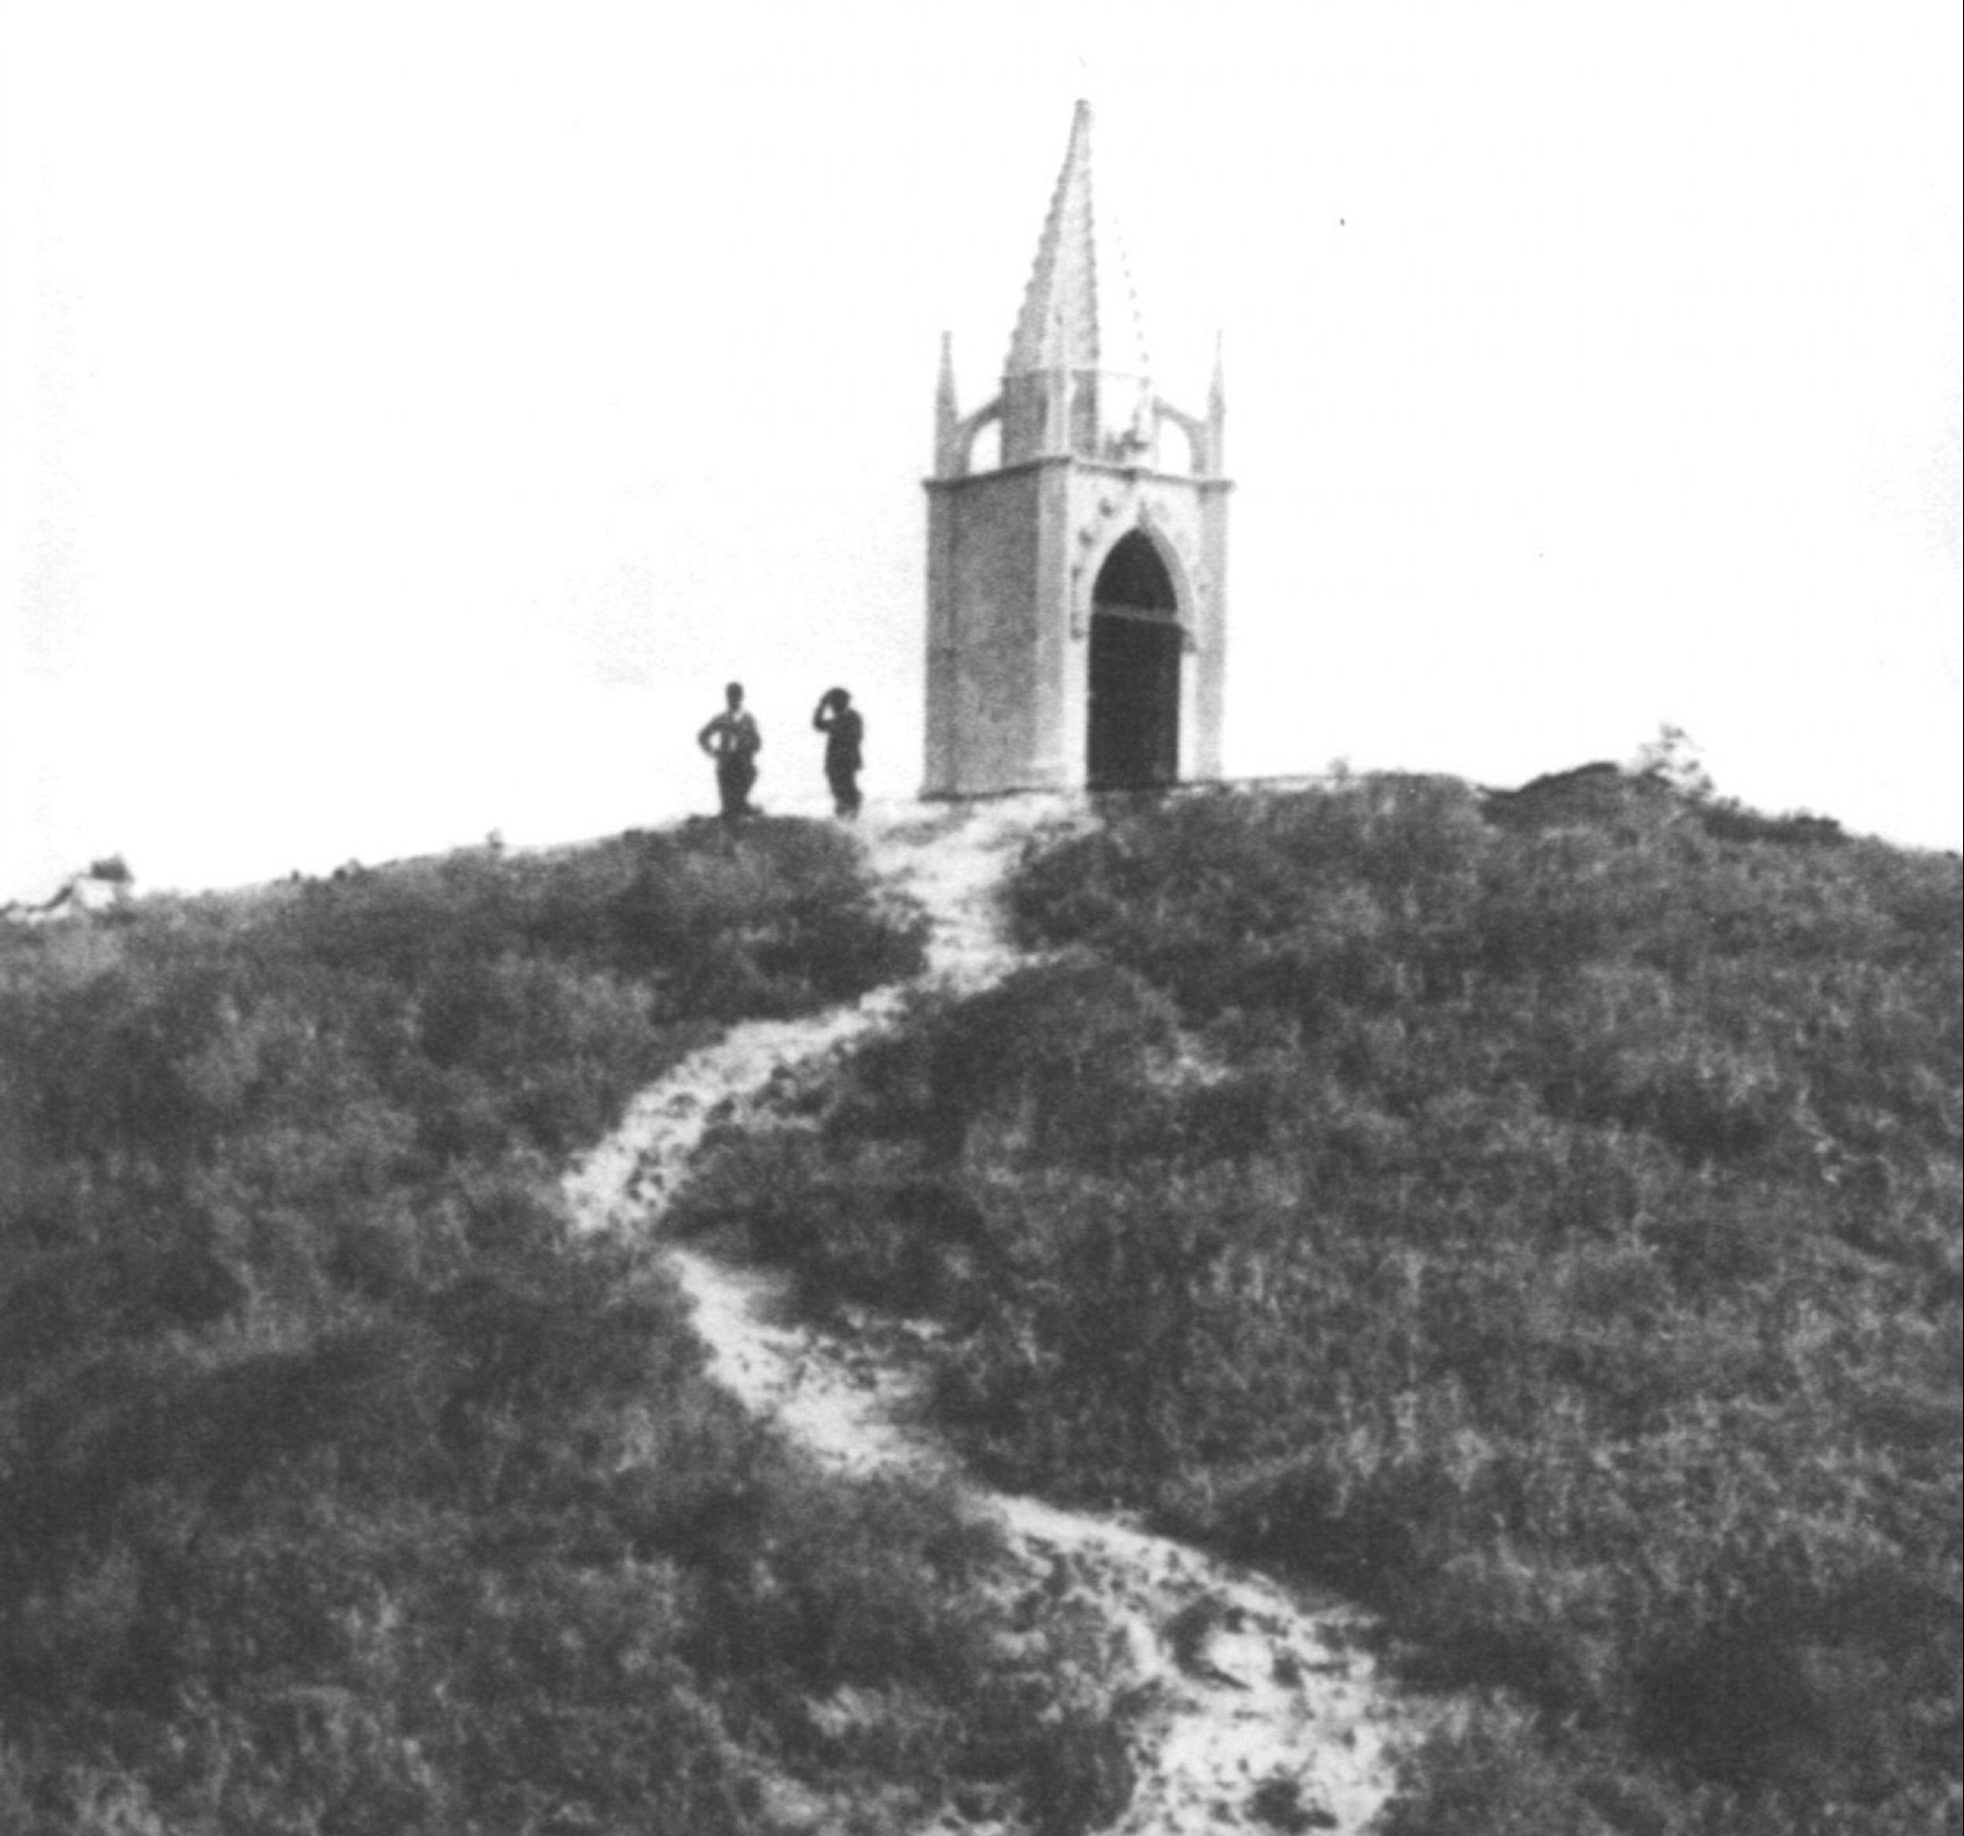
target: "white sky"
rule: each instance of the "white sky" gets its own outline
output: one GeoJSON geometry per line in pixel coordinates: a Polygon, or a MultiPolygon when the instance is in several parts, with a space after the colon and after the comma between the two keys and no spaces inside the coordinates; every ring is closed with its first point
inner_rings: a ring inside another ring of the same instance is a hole
{"type": "Polygon", "coordinates": [[[572,840],[713,803],[692,733],[739,675],[766,729],[764,803],[818,807],[817,692],[844,681],[869,716],[869,793],[906,797],[919,785],[924,503],[938,332],[953,329],[964,410],[993,392],[1079,91],[1093,95],[1099,192],[1118,201],[1163,391],[1199,405],[1217,326],[1226,332],[1232,508],[1228,765],[1235,773],[1374,766],[1451,770],[1494,784],[1634,750],[1668,719],[1691,730],[1723,792],[1938,847],[1960,841],[1960,22],[1954,0],[1868,5],[1295,4],[804,5],[0,4],[0,895],[37,896],[93,856],[123,850],[144,886],[224,882],[479,840],[572,840]]]}

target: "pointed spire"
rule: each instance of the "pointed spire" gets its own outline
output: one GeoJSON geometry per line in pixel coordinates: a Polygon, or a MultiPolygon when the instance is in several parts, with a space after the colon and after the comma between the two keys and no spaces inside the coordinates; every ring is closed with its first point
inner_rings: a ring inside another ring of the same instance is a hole
{"type": "Polygon", "coordinates": [[[1054,191],[1004,373],[1012,377],[1059,369],[1074,372],[1092,370],[1145,381],[1151,374],[1136,297],[1110,213],[1094,209],[1091,157],[1091,107],[1082,99],[1076,105],[1065,160],[1054,191]]]}
{"type": "Polygon", "coordinates": [[[1206,450],[1202,470],[1217,476],[1224,468],[1224,437],[1226,410],[1226,396],[1224,374],[1223,335],[1217,331],[1213,369],[1208,396],[1206,450]]]}
{"type": "Polygon", "coordinates": [[[935,469],[937,477],[955,476],[961,468],[957,445],[959,438],[959,412],[952,357],[952,333],[944,330],[942,334],[935,404],[935,469]]]}
{"type": "Polygon", "coordinates": [[[952,417],[957,414],[957,398],[952,353],[952,332],[945,330],[941,333],[939,367],[937,381],[937,411],[944,410],[952,417]]]}

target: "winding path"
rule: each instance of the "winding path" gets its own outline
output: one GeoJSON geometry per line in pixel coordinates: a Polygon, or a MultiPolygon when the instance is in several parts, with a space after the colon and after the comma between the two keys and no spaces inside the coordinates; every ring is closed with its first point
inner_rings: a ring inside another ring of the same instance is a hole
{"type": "MultiPolygon", "coordinates": [[[[1366,1622],[1353,1608],[1311,1597],[1115,1518],[1077,1513],[983,1489],[962,1477],[952,1454],[908,1416],[912,1388],[905,1336],[932,1329],[887,1321],[860,1342],[775,1323],[782,1281],[672,1244],[666,1252],[689,1296],[717,1378],[821,1462],[848,1475],[893,1470],[947,1475],[1004,1526],[1014,1567],[1005,1584],[1007,1620],[1071,1609],[1104,1628],[1104,1660],[1138,1709],[1132,1755],[1135,1789],[1111,1836],[1199,1836],[1200,1832],[1365,1831],[1392,1790],[1391,1744],[1417,1726],[1415,1714],[1380,1684],[1358,1637],[1366,1622]]],[[[801,1020],[746,1024],[689,1058],[635,1100],[617,1131],[568,1173],[567,1193],[590,1228],[655,1229],[709,1121],[734,1114],[793,1066],[806,1067],[894,1018],[911,987],[886,987],[842,1008],[801,1020]]],[[[1063,799],[1030,797],[885,818],[869,810],[866,840],[879,879],[922,903],[933,921],[926,985],[958,989],[986,987],[1017,960],[1001,934],[995,895],[1008,866],[1031,835],[1086,819],[1063,799]]],[[[1000,1828],[946,1813],[933,1830],[977,1836],[1000,1828]]]]}

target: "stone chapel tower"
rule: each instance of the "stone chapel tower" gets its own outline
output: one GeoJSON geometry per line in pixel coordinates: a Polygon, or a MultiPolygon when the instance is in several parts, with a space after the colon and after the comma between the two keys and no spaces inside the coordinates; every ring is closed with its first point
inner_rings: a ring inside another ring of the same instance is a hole
{"type": "Polygon", "coordinates": [[[1221,475],[1224,405],[1218,355],[1206,414],[1184,413],[1155,394],[1132,286],[1110,226],[1094,210],[1089,104],[1080,100],[997,396],[964,418],[957,405],[949,341],[944,334],[928,505],[926,796],[954,797],[1025,788],[1144,787],[1220,774],[1228,481],[1221,475]],[[978,435],[993,428],[998,462],[973,470],[978,435]]]}

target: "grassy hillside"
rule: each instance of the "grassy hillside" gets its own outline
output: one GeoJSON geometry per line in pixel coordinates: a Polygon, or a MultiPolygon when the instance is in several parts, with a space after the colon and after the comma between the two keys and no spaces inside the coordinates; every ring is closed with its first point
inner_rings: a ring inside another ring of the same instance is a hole
{"type": "Polygon", "coordinates": [[[937,1309],[963,1329],[946,1344],[940,1409],[1000,1478],[1085,1499],[1124,1501],[1251,1556],[1332,1579],[1382,1607],[1423,1677],[1476,1690],[1487,1705],[1423,1756],[1389,1825],[1397,1836],[1710,1836],[1797,1831],[1899,1836],[1958,1826],[1960,899],[1958,867],[1604,769],[1488,801],[1454,781],[1373,778],[1303,795],[1197,797],[1125,817],[1028,862],[1014,889],[1017,928],[1048,960],[863,1052],[819,1129],[732,1142],[690,1209],[802,1269],[810,1293],[937,1309]]]}
{"type": "Polygon", "coordinates": [[[1096,1735],[1056,1693],[1054,1653],[999,1656],[972,1587],[989,1543],[940,1500],[896,1488],[844,1491],[803,1469],[708,1382],[671,1286],[632,1248],[574,1237],[556,1189],[563,1156],[605,1129],[623,1098],[723,1021],[830,1003],[919,965],[918,929],[871,899],[850,843],[810,824],[753,824],[733,856],[713,824],[535,861],[472,855],[220,900],[151,901],[96,924],[0,930],[0,1826],[14,1836],[652,1832],[736,1836],[792,1827],[799,1790],[856,1803],[865,1832],[912,1827],[906,1807],[953,1790],[1042,1809],[1065,1832],[1096,1735]]]}

